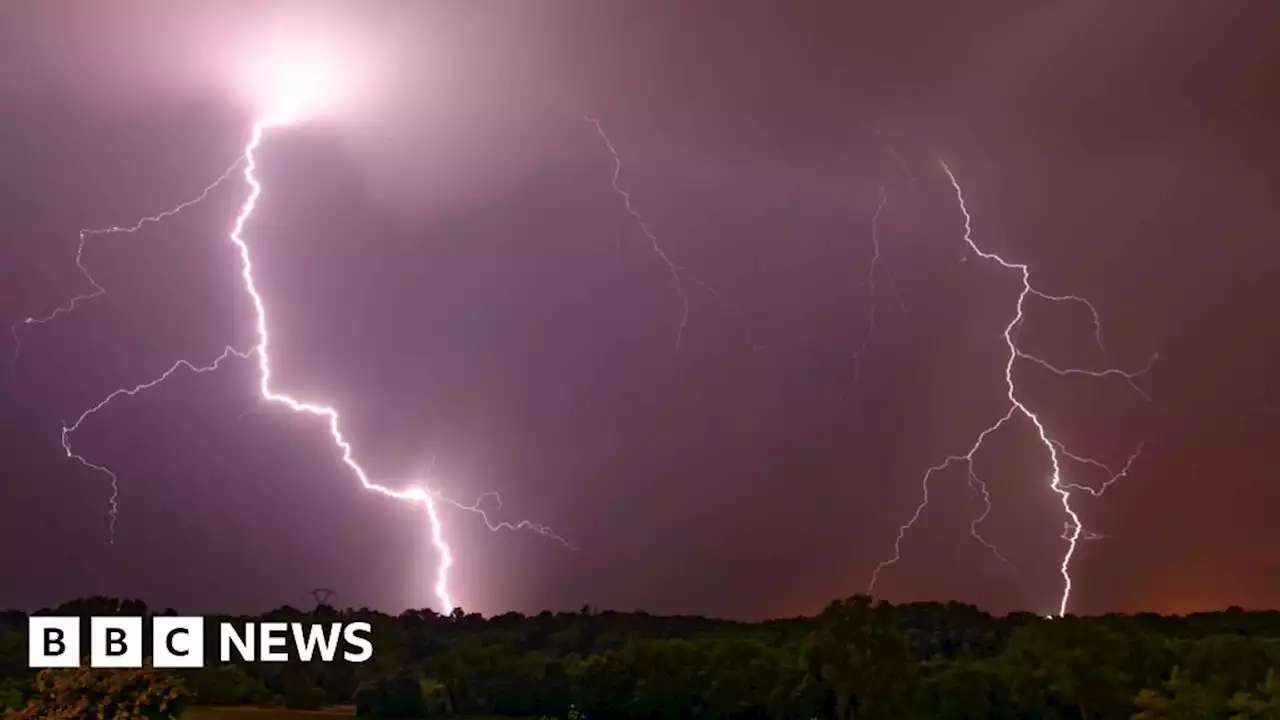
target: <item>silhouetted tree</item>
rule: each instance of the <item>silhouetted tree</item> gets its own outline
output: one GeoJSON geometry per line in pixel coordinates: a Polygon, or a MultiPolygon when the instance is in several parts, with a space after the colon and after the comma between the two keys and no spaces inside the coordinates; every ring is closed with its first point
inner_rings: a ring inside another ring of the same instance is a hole
{"type": "MultiPolygon", "coordinates": [[[[794,720],[798,718],[1054,720],[1191,717],[1280,720],[1274,668],[1280,668],[1280,613],[1238,610],[1170,618],[1150,613],[1050,620],[1024,613],[998,617],[959,603],[914,603],[896,606],[857,596],[833,603],[819,616],[752,623],[597,610],[486,617],[458,610],[448,615],[417,609],[393,617],[366,609],[319,608],[310,612],[284,606],[255,617],[218,617],[212,621],[370,622],[375,653],[367,663],[220,663],[216,642],[206,644],[206,667],[176,672],[201,705],[273,704],[307,708],[356,703],[362,715],[432,717],[495,715],[603,720],[794,720]]],[[[34,672],[26,667],[26,613],[0,612],[0,706],[18,707],[17,717],[91,717],[87,697],[148,718],[147,701],[127,696],[140,676],[160,679],[154,692],[163,694],[174,676],[149,670],[34,672]],[[68,685],[49,686],[54,677],[79,678],[68,685]]],[[[68,602],[55,612],[81,616],[147,613],[141,601],[95,597],[68,602]]]]}
{"type": "Polygon", "coordinates": [[[186,693],[180,681],[170,674],[150,668],[130,669],[75,668],[42,670],[37,676],[31,702],[23,709],[11,711],[10,720],[167,720],[180,716],[184,708],[186,693]]]}

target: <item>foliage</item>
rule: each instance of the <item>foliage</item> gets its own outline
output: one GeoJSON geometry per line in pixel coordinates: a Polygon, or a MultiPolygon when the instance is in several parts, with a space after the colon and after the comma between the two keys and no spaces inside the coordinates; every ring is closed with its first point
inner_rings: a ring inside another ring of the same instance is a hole
{"type": "Polygon", "coordinates": [[[204,705],[249,705],[265,703],[271,695],[262,681],[250,675],[243,666],[235,664],[219,664],[209,666],[193,671],[187,675],[184,681],[192,696],[192,702],[204,705]]]}
{"type": "Polygon", "coordinates": [[[236,706],[234,707],[193,707],[184,712],[180,720],[349,720],[354,717],[354,710],[343,708],[334,708],[317,711],[289,710],[280,708],[271,708],[236,706]]]}
{"type": "Polygon", "coordinates": [[[447,688],[443,682],[433,678],[423,678],[418,681],[425,708],[425,715],[429,717],[448,716],[452,711],[452,706],[448,696],[447,688]]]}
{"type": "Polygon", "coordinates": [[[308,677],[304,675],[291,673],[286,675],[282,685],[282,697],[284,707],[289,709],[304,710],[314,710],[326,705],[327,698],[325,691],[308,677]]]}
{"type": "Polygon", "coordinates": [[[1192,682],[1186,673],[1176,666],[1169,678],[1159,690],[1144,688],[1135,699],[1135,704],[1140,711],[1132,716],[1134,720],[1197,720],[1201,718],[1222,716],[1220,698],[1214,697],[1207,689],[1192,682]]]}
{"type": "Polygon", "coordinates": [[[75,668],[42,670],[36,677],[32,701],[24,709],[13,711],[7,716],[12,720],[167,720],[181,715],[186,697],[186,693],[180,680],[170,674],[150,668],[124,669],[75,668]]]}
{"type": "Polygon", "coordinates": [[[385,680],[368,682],[356,690],[355,699],[358,717],[383,718],[424,718],[430,715],[422,681],[410,673],[401,673],[385,680]]]}
{"type": "Polygon", "coordinates": [[[873,604],[865,595],[832,603],[818,619],[818,626],[805,641],[801,652],[809,681],[823,683],[834,696],[834,716],[836,720],[897,714],[902,707],[901,696],[910,690],[906,687],[914,681],[915,666],[909,655],[906,639],[897,626],[897,620],[888,604],[873,604]]]}
{"type": "Polygon", "coordinates": [[[0,711],[12,710],[23,707],[26,703],[26,699],[22,686],[17,682],[10,680],[0,682],[0,711]]]}
{"type": "MultiPolygon", "coordinates": [[[[200,705],[275,705],[294,709],[353,704],[364,717],[513,716],[578,720],[754,720],[914,718],[970,719],[1213,718],[1280,720],[1280,613],[1238,610],[1171,618],[1151,614],[1049,619],[1022,613],[998,618],[958,602],[892,605],[857,596],[835,602],[816,617],[741,623],[697,617],[667,617],[591,609],[529,616],[511,613],[488,618],[458,610],[447,616],[421,609],[390,616],[366,610],[321,609],[315,616],[286,606],[256,618],[215,618],[239,621],[369,621],[375,653],[366,663],[210,664],[179,674],[200,705]]],[[[131,677],[174,678],[150,671],[47,671],[38,677],[25,667],[25,614],[0,612],[0,703],[27,707],[15,716],[50,718],[92,717],[109,675],[124,693],[131,677]],[[86,685],[57,692],[45,692],[51,678],[82,678],[86,685]]],[[[88,597],[57,609],[56,614],[146,614],[140,602],[88,597]]],[[[248,718],[288,715],[282,710],[238,713],[248,718]]],[[[123,717],[154,717],[125,706],[123,717]]]]}
{"type": "Polygon", "coordinates": [[[1280,720],[1280,676],[1274,668],[1267,672],[1265,679],[1258,687],[1255,693],[1239,692],[1229,702],[1230,709],[1234,712],[1232,720],[1280,720]]]}

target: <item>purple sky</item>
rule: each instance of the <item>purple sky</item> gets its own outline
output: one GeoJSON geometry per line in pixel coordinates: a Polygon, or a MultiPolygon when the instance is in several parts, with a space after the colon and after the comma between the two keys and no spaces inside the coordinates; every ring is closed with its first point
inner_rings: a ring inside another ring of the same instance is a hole
{"type": "MultiPolygon", "coordinates": [[[[1280,302],[1263,288],[1280,281],[1280,147],[1277,143],[1280,13],[1274,2],[980,2],[960,11],[921,0],[889,3],[540,3],[304,4],[311,27],[337,23],[377,54],[377,86],[329,121],[273,133],[259,155],[264,194],[246,234],[269,311],[279,388],[338,406],[362,464],[387,484],[432,470],[442,491],[461,500],[498,490],[506,503],[494,518],[545,522],[581,549],[573,551],[529,533],[489,532],[475,515],[441,509],[456,557],[452,592],[462,607],[487,613],[595,606],[750,617],[817,611],[830,598],[861,591],[920,498],[920,475],[1004,414],[1002,335],[1018,291],[1017,276],[965,252],[962,215],[938,159],[957,172],[980,246],[1029,265],[1040,290],[1089,297],[1102,315],[1107,358],[1094,347],[1089,316],[1080,306],[1030,303],[1020,345],[1062,366],[1140,368],[1155,351],[1161,358],[1140,383],[1151,403],[1116,379],[1060,378],[1026,363],[1014,372],[1026,399],[1070,449],[1116,465],[1149,440],[1131,473],[1100,499],[1075,500],[1086,529],[1105,538],[1082,543],[1073,562],[1073,612],[1280,605],[1277,438],[1280,427],[1280,302]],[[687,284],[691,315],[678,353],[673,345],[683,308],[670,276],[610,185],[614,161],[583,115],[598,117],[623,159],[620,181],[670,257],[721,295],[687,284]],[[877,231],[889,275],[879,274],[876,328],[855,384],[852,358],[867,330],[872,215],[882,186],[888,198],[877,231]]],[[[206,363],[226,345],[253,346],[253,314],[227,233],[248,188],[229,181],[197,207],[137,233],[91,239],[84,262],[108,293],[49,325],[20,327],[22,354],[0,387],[0,546],[9,549],[0,606],[32,608],[87,594],[129,595],[195,612],[308,604],[311,587],[335,588],[339,603],[393,610],[431,605],[436,563],[421,510],[358,490],[319,421],[258,403],[256,365],[237,361],[210,375],[180,374],[144,395],[115,402],[75,434],[76,450],[120,473],[117,542],[107,546],[109,482],[63,457],[58,428],[118,387],[148,381],[181,357],[206,363]]],[[[253,118],[223,76],[246,38],[268,22],[252,3],[112,3],[109,11],[61,1],[6,3],[0,23],[0,322],[44,314],[89,288],[74,265],[78,229],[131,223],[196,195],[239,155],[253,118]]],[[[1002,565],[967,533],[983,507],[959,467],[934,477],[930,503],[877,588],[888,599],[957,599],[1000,611],[1057,609],[1063,516],[1029,423],[1007,425],[976,458],[995,507],[982,530],[1012,561],[1002,565]]],[[[1097,471],[1066,465],[1068,479],[1097,484],[1097,471]]]]}

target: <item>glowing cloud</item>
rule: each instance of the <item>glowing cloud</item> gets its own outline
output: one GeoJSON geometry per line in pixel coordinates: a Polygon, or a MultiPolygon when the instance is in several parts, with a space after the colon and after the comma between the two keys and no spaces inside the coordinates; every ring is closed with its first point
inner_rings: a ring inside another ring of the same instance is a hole
{"type": "Polygon", "coordinates": [[[372,57],[352,41],[335,35],[330,29],[321,30],[294,26],[306,23],[294,18],[286,18],[287,22],[279,23],[281,31],[264,33],[257,42],[252,42],[233,64],[231,79],[234,91],[247,103],[251,112],[270,126],[285,125],[336,116],[362,102],[363,77],[372,57]]]}

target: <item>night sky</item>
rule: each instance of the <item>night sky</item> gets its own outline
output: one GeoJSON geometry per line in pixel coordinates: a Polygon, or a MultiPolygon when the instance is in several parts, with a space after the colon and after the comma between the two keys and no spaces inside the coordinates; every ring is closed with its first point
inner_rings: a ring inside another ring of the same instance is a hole
{"type": "MultiPolygon", "coordinates": [[[[18,325],[22,353],[0,383],[0,607],[37,608],[92,593],[134,597],[196,613],[310,605],[310,588],[334,588],[339,604],[388,610],[430,606],[437,562],[422,509],[361,491],[318,420],[258,401],[256,363],[232,360],[212,374],[185,373],[93,416],[74,437],[76,450],[120,474],[116,543],[107,545],[109,481],[65,458],[58,429],[117,388],[149,381],[181,358],[207,363],[226,347],[252,348],[254,316],[227,233],[249,189],[238,177],[180,215],[132,234],[91,238],[83,260],[107,294],[44,326],[21,325],[91,289],[74,265],[78,230],[133,222],[196,196],[240,155],[254,118],[230,70],[251,37],[335,28],[376,61],[376,81],[332,116],[270,133],[259,154],[263,196],[246,232],[271,325],[277,388],[337,406],[361,464],[387,485],[428,473],[441,492],[467,502],[495,490],[504,500],[493,519],[547,523],[577,550],[527,532],[487,531],[480,517],[442,505],[455,600],[468,611],[606,608],[753,618],[815,612],[832,598],[860,592],[918,502],[924,469],[967,448],[1005,412],[1003,331],[1019,294],[1018,276],[966,251],[963,216],[939,159],[957,174],[981,247],[1030,266],[1039,290],[1088,297],[1102,316],[1105,357],[1083,306],[1030,300],[1018,344],[1059,366],[1138,369],[1159,353],[1138,394],[1120,378],[1058,377],[1028,362],[1014,368],[1021,396],[1071,450],[1117,467],[1146,440],[1132,471],[1100,498],[1074,495],[1087,532],[1073,561],[1072,613],[1280,606],[1280,201],[1280,5],[1262,0],[991,2],[306,3],[301,4],[26,1],[0,7],[0,322],[18,325]],[[676,351],[683,302],[669,272],[612,186],[613,157],[584,116],[597,117],[623,160],[619,182],[673,261],[716,291],[686,281],[689,321],[676,351]],[[872,219],[883,187],[875,330],[854,374],[871,307],[872,219]]],[[[958,599],[996,611],[1057,611],[1064,516],[1031,424],[1012,420],[975,459],[994,506],[981,530],[1010,560],[1002,564],[968,533],[983,508],[960,466],[933,477],[929,504],[876,588],[889,601],[958,599]]],[[[1096,486],[1105,474],[1068,461],[1066,479],[1096,486]]]]}

